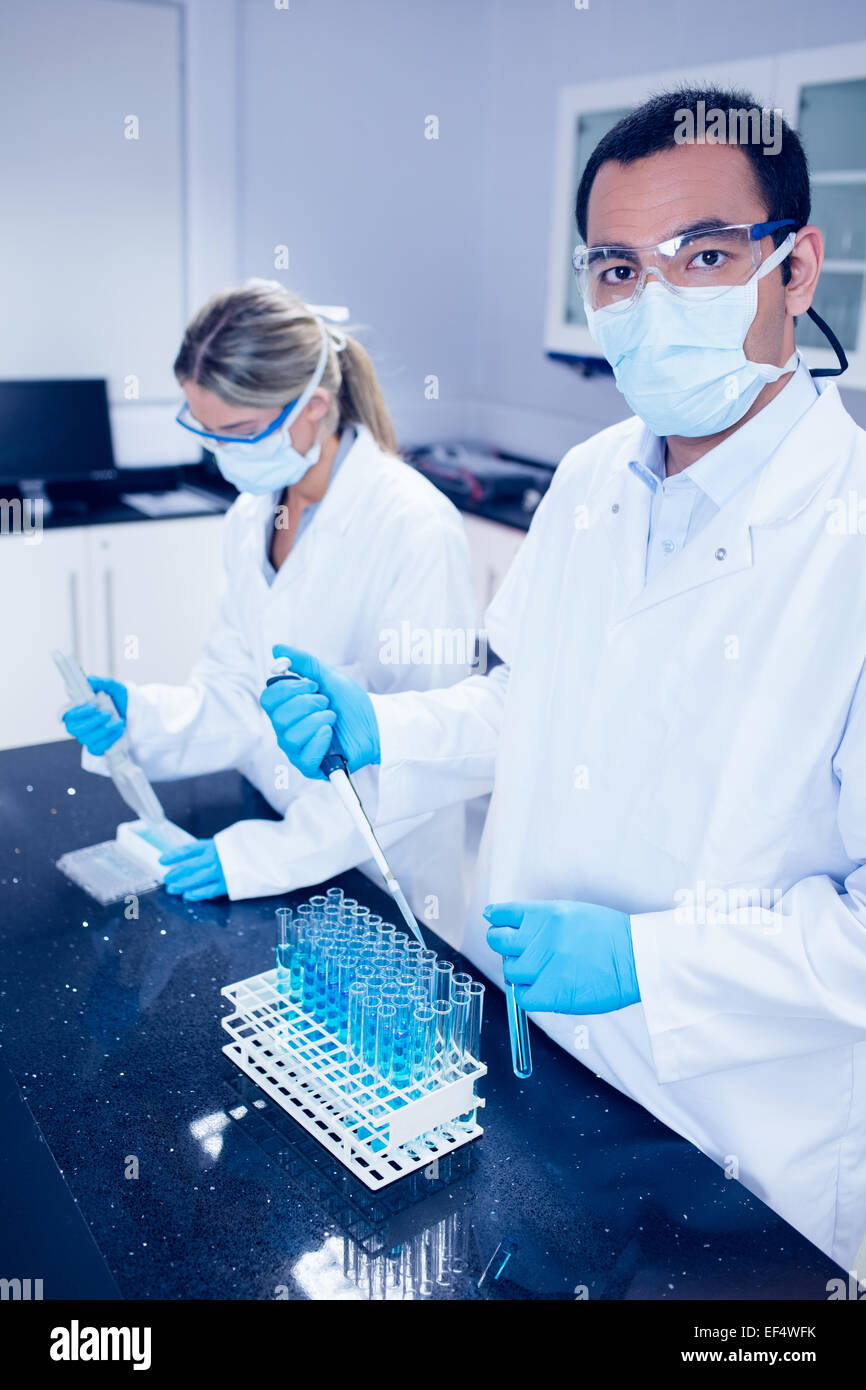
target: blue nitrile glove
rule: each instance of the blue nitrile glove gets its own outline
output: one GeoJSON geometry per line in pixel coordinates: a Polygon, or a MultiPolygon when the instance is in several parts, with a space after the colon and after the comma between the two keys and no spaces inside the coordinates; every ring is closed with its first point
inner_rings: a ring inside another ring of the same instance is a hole
{"type": "Polygon", "coordinates": [[[607,1013],[640,1001],[628,914],[606,907],[571,901],[504,902],[486,907],[484,915],[492,925],[486,936],[490,947],[506,958],[503,969],[506,981],[515,984],[519,1004],[527,1011],[584,1014],[607,1013]]]}
{"type": "Polygon", "coordinates": [[[279,680],[266,688],[259,699],[274,727],[279,746],[291,763],[308,778],[324,779],[319,766],[330,746],[332,730],[335,726],[351,772],[381,760],[378,727],[369,694],[355,681],[303,651],[278,644],[273,649],[274,657],[289,657],[293,671],[305,679],[298,681],[279,680]]]}
{"type": "Polygon", "coordinates": [[[95,692],[104,691],[109,695],[117,714],[99,709],[95,703],[87,703],[73,707],[64,713],[63,720],[68,732],[80,742],[88,752],[96,756],[102,755],[122,736],[125,729],[128,700],[128,694],[125,684],[112,680],[89,675],[88,679],[95,692]]]}
{"type": "Polygon", "coordinates": [[[169,894],[182,895],[185,900],[195,901],[227,895],[227,887],[214,839],[203,839],[167,852],[160,856],[159,864],[175,866],[165,876],[164,885],[169,894]]]}

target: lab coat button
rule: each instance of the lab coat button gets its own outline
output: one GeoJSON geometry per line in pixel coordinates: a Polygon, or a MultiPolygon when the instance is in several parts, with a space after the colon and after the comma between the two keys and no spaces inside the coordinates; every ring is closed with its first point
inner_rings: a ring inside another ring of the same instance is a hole
{"type": "Polygon", "coordinates": [[[619,503],[612,503],[610,509],[612,513],[618,513],[620,509],[619,503]]]}
{"type": "Polygon", "coordinates": [[[727,552],[724,547],[719,547],[715,552],[715,557],[718,561],[722,561],[726,558],[727,552]]]}

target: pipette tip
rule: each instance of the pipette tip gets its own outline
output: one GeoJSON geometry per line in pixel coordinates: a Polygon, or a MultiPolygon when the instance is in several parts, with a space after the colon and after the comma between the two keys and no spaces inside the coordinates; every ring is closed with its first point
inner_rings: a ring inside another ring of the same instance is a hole
{"type": "Polygon", "coordinates": [[[384,875],[387,886],[393,897],[407,926],[421,945],[426,946],[415,918],[398,882],[390,870],[384,875]]]}

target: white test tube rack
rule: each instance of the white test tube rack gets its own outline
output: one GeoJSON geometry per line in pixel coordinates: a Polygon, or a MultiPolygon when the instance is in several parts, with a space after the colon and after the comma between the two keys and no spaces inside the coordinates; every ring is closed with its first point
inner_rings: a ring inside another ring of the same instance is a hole
{"type": "Polygon", "coordinates": [[[469,1063],[457,1078],[397,1087],[359,1068],[338,1036],[279,990],[275,968],[221,989],[234,1008],[221,1022],[232,1040],[221,1051],[371,1190],[378,1190],[476,1139],[484,1132],[475,1120],[457,1123],[458,1118],[474,1112],[486,1102],[475,1094],[475,1084],[488,1070],[481,1062],[469,1063]]]}

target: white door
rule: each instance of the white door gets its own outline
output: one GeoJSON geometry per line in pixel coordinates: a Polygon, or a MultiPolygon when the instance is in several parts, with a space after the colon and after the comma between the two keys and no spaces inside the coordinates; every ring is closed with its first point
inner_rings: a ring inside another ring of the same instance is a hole
{"type": "Polygon", "coordinates": [[[66,736],[59,717],[68,702],[62,681],[50,655],[55,647],[75,656],[88,670],[93,657],[89,591],[87,533],[83,527],[42,531],[39,544],[31,544],[27,535],[5,535],[0,538],[0,622],[3,656],[3,678],[0,684],[0,747],[6,748],[52,741],[66,736]]]}
{"type": "Polygon", "coordinates": [[[187,678],[217,613],[222,589],[222,542],[223,516],[146,522],[90,527],[94,606],[99,664],[96,671],[122,681],[181,683],[187,678]]]}

